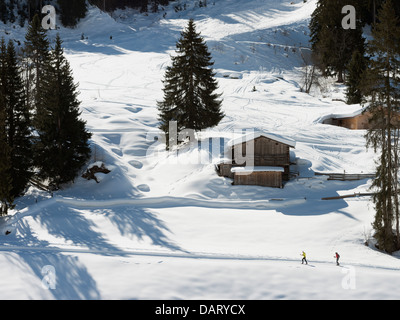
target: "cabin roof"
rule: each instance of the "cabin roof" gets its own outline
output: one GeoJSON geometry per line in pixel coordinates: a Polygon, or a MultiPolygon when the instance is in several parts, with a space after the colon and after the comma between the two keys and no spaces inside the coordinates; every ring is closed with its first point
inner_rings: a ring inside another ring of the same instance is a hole
{"type": "Polygon", "coordinates": [[[262,136],[275,141],[289,146],[295,149],[296,143],[294,140],[277,135],[260,131],[255,131],[231,140],[227,143],[227,147],[232,147],[236,145],[241,144],[248,141],[254,140],[262,136]]]}
{"type": "Polygon", "coordinates": [[[325,119],[329,118],[334,119],[340,119],[353,118],[362,114],[366,109],[365,107],[360,107],[352,112],[346,113],[334,113],[323,118],[325,118],[325,119]]]}

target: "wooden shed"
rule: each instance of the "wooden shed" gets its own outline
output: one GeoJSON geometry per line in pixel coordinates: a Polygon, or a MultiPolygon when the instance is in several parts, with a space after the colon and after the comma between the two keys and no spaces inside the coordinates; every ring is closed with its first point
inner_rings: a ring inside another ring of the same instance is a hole
{"type": "Polygon", "coordinates": [[[364,112],[360,110],[352,114],[344,115],[332,115],[324,120],[322,124],[328,124],[342,127],[353,130],[364,130],[369,129],[371,116],[370,112],[364,112]]]}
{"type": "Polygon", "coordinates": [[[295,148],[295,141],[283,138],[279,136],[262,132],[256,132],[231,140],[228,144],[225,153],[227,159],[223,161],[216,166],[219,175],[234,179],[234,184],[238,185],[242,184],[247,185],[258,185],[272,187],[282,187],[284,181],[288,181],[290,177],[290,148],[295,148]]]}
{"type": "Polygon", "coordinates": [[[284,168],[280,167],[235,167],[230,170],[234,173],[234,185],[250,185],[265,186],[277,188],[283,188],[283,180],[282,176],[284,172],[284,168]]]}
{"type": "MultiPolygon", "coordinates": [[[[323,120],[323,124],[326,124],[338,126],[353,130],[367,130],[375,126],[376,123],[372,122],[372,114],[364,109],[360,109],[350,114],[334,114],[327,117],[323,120]]],[[[391,123],[395,126],[400,126],[400,113],[392,116],[391,123]]]]}

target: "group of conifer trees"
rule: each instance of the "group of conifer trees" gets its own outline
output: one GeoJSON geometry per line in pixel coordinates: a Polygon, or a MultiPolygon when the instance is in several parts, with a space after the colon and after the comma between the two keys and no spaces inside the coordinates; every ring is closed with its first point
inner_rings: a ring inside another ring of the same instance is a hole
{"type": "Polygon", "coordinates": [[[158,12],[162,6],[168,5],[171,0],[88,0],[90,1],[84,0],[10,0],[6,1],[2,0],[0,3],[0,20],[4,23],[18,23],[22,28],[28,20],[29,23],[36,14],[41,14],[42,7],[46,5],[51,5],[55,6],[60,22],[67,27],[75,27],[79,20],[85,17],[87,13],[87,3],[89,3],[98,7],[102,10],[109,12],[113,11],[119,8],[123,8],[127,7],[139,9],[142,12],[158,12]]]}
{"type": "Polygon", "coordinates": [[[319,0],[317,7],[312,16],[310,24],[311,40],[311,44],[313,52],[313,61],[323,73],[324,76],[330,76],[337,75],[338,82],[343,83],[347,72],[349,68],[349,64],[354,54],[358,52],[363,56],[365,52],[365,41],[362,28],[365,22],[361,19],[359,0],[336,0],[332,1],[326,0],[319,0]],[[342,8],[347,5],[352,5],[358,9],[357,14],[356,29],[344,29],[342,26],[342,21],[344,17],[342,13],[342,8]]]}
{"type": "MultiPolygon", "coordinates": [[[[361,81],[364,71],[368,68],[371,63],[369,49],[370,45],[363,36],[363,28],[367,25],[371,25],[373,31],[380,22],[379,13],[387,0],[335,0],[331,1],[327,0],[319,0],[315,11],[313,12],[311,21],[309,26],[311,34],[311,46],[313,54],[313,62],[322,72],[323,76],[336,76],[339,83],[345,83],[347,87],[346,99],[348,104],[354,104],[361,103],[363,99],[363,93],[361,81]],[[342,22],[344,15],[341,9],[349,5],[353,6],[356,10],[356,29],[346,29],[342,27],[342,22]]],[[[398,19],[400,19],[400,1],[391,1],[392,14],[398,19]]]]}
{"type": "Polygon", "coordinates": [[[62,24],[67,27],[72,27],[76,25],[78,21],[86,16],[87,10],[87,4],[86,0],[11,0],[7,1],[0,1],[0,20],[4,23],[18,23],[22,28],[28,20],[30,23],[36,14],[41,14],[42,8],[46,5],[54,5],[62,24]]]}
{"type": "Polygon", "coordinates": [[[13,207],[14,199],[23,193],[32,177],[44,182],[50,189],[55,190],[65,183],[72,181],[80,169],[90,156],[89,140],[92,135],[85,129],[85,122],[80,119],[80,115],[77,86],[74,82],[70,66],[64,55],[61,38],[57,35],[53,47],[50,42],[38,16],[34,17],[28,29],[24,47],[18,55],[11,39],[7,44],[3,38],[0,47],[0,204],[0,215],[6,215],[9,208],[13,207]]]}
{"type": "MultiPolygon", "coordinates": [[[[28,29],[24,48],[21,57],[17,56],[12,40],[7,45],[3,39],[0,48],[0,150],[0,201],[1,207],[0,215],[4,215],[13,204],[14,198],[22,194],[32,176],[46,182],[49,188],[56,190],[63,184],[73,180],[79,170],[91,155],[88,141],[91,136],[85,128],[85,122],[80,119],[79,102],[77,98],[77,86],[73,80],[70,66],[64,56],[61,39],[58,35],[52,49],[37,15],[28,29]]],[[[224,116],[221,107],[220,94],[215,92],[218,87],[212,67],[211,55],[203,38],[196,32],[194,21],[190,20],[186,29],[181,33],[181,37],[177,44],[176,56],[172,58],[172,65],[168,67],[165,75],[164,99],[158,103],[160,127],[168,137],[170,121],[177,123],[179,130],[190,129],[197,131],[216,126],[224,116]]]]}
{"type": "Polygon", "coordinates": [[[400,151],[400,19],[395,13],[393,0],[386,0],[379,11],[377,17],[377,21],[372,31],[372,40],[368,42],[367,51],[369,57],[366,70],[361,74],[360,88],[367,111],[372,114],[371,124],[367,134],[367,146],[372,148],[380,155],[377,164],[377,176],[372,185],[376,193],[373,199],[375,205],[376,215],[373,225],[378,243],[378,247],[390,253],[400,249],[400,215],[399,194],[400,190],[399,179],[400,151]]]}
{"type": "Polygon", "coordinates": [[[101,9],[105,11],[111,11],[115,10],[119,8],[124,8],[126,7],[139,9],[142,12],[158,12],[161,6],[168,5],[171,0],[90,0],[90,3],[97,6],[101,9]]]}
{"type": "Polygon", "coordinates": [[[365,41],[362,28],[367,20],[363,20],[361,4],[353,3],[358,12],[357,17],[357,28],[353,30],[346,30],[342,27],[341,20],[343,16],[341,9],[344,5],[353,4],[348,0],[320,0],[312,18],[310,26],[311,31],[314,60],[325,75],[338,74],[338,81],[343,81],[346,74],[347,96],[347,102],[351,104],[361,103],[371,116],[369,127],[366,136],[367,147],[373,149],[379,155],[379,159],[376,163],[376,170],[377,176],[371,186],[375,193],[373,200],[376,212],[374,223],[375,237],[379,248],[390,253],[400,249],[400,188],[399,179],[400,149],[400,2],[391,0],[372,0],[367,2],[373,10],[368,17],[371,23],[371,40],[365,41]]]}

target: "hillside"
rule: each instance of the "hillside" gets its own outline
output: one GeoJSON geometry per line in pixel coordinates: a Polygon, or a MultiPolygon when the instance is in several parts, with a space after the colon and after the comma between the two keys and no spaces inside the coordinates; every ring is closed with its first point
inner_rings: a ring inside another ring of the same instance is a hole
{"type": "MultiPolygon", "coordinates": [[[[317,1],[257,0],[243,2],[231,0],[215,0],[205,8],[190,6],[184,11],[176,12],[171,5],[165,11],[144,16],[133,10],[117,11],[112,17],[93,7],[75,29],[60,29],[67,55],[79,85],[82,114],[92,134],[92,163],[103,161],[111,173],[97,175],[100,183],[79,178],[74,183],[51,195],[31,187],[23,198],[18,199],[16,211],[0,221],[0,268],[9,276],[0,278],[0,298],[9,299],[398,299],[400,261],[396,255],[389,256],[363,244],[370,236],[374,210],[367,196],[324,202],[320,198],[368,191],[371,181],[336,182],[327,180],[327,176],[315,176],[315,172],[370,173],[374,171],[374,154],[365,148],[364,132],[321,124],[321,120],[328,115],[352,113],[361,106],[349,106],[337,100],[343,98],[343,87],[327,81],[325,90],[308,95],[300,92],[302,59],[300,52],[308,53],[308,23],[317,1]],[[153,138],[159,137],[156,102],[162,98],[162,80],[179,35],[189,18],[193,18],[212,53],[226,116],[218,127],[201,133],[201,138],[227,142],[245,129],[261,130],[295,140],[297,145],[290,155],[297,164],[293,169],[300,174],[282,189],[231,185],[232,180],[217,176],[213,163],[219,159],[221,153],[186,145],[176,154],[167,153],[163,144],[153,138]],[[43,288],[44,266],[52,266],[56,276],[55,289],[43,288]],[[301,250],[307,251],[309,266],[301,265],[301,250]],[[336,250],[340,253],[342,266],[337,268],[333,256],[336,250]]],[[[22,42],[25,30],[2,25],[13,38],[22,42]]]]}

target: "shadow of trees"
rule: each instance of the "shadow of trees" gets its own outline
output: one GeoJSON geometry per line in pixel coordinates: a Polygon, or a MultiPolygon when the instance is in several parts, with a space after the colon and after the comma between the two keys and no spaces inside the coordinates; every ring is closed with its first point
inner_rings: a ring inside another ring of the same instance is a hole
{"type": "Polygon", "coordinates": [[[13,234],[2,239],[4,247],[11,246],[13,252],[17,254],[9,257],[11,263],[19,266],[22,262],[28,266],[33,274],[42,282],[45,275],[43,269],[46,265],[54,267],[56,280],[56,287],[48,292],[57,300],[86,300],[101,299],[101,293],[94,277],[86,265],[80,259],[81,253],[103,256],[123,257],[130,254],[109,241],[106,233],[101,232],[96,224],[88,215],[93,214],[101,214],[113,224],[124,237],[137,239],[141,241],[150,239],[152,244],[171,250],[183,250],[168,238],[169,229],[163,221],[159,219],[157,215],[144,208],[139,208],[124,206],[106,209],[97,209],[90,212],[78,210],[64,204],[54,203],[32,216],[25,215],[15,222],[13,234]],[[60,239],[60,245],[40,238],[45,238],[45,232],[41,235],[42,231],[37,232],[37,223],[52,236],[60,239]],[[65,246],[64,242],[68,242],[68,247],[65,246]]]}

